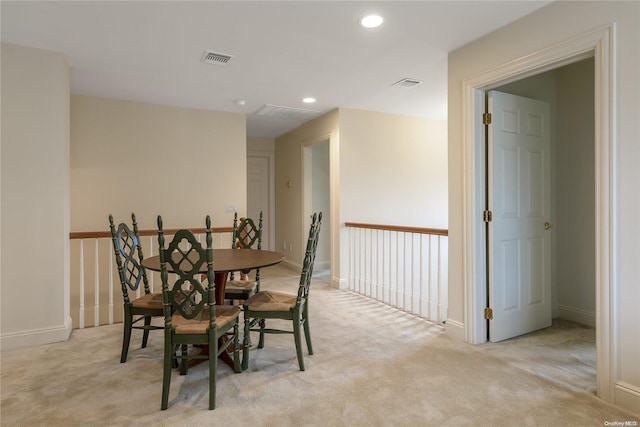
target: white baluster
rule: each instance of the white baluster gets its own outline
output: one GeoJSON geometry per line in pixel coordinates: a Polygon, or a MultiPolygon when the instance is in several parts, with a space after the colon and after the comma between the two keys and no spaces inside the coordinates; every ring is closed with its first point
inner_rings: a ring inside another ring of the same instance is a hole
{"type": "Polygon", "coordinates": [[[352,261],[351,272],[350,277],[351,275],[351,285],[350,289],[355,292],[357,292],[357,274],[358,258],[359,254],[357,248],[358,230],[354,228],[352,231],[351,242],[352,261]]]}
{"type": "Polygon", "coordinates": [[[448,236],[443,236],[438,239],[439,252],[438,250],[439,256],[438,274],[439,280],[438,307],[438,322],[442,322],[447,320],[448,294],[448,236]]]}
{"type": "Polygon", "coordinates": [[[114,311],[113,300],[113,271],[114,267],[113,262],[113,251],[110,250],[109,253],[109,325],[113,324],[114,320],[114,316],[113,309],[114,311]]]}
{"type": "Polygon", "coordinates": [[[98,240],[96,237],[95,242],[95,262],[94,260],[95,268],[95,279],[94,288],[95,296],[94,300],[95,300],[94,322],[94,326],[99,326],[99,318],[100,314],[99,309],[99,264],[98,257],[99,253],[98,250],[99,246],[98,244],[98,240]]]}
{"type": "Polygon", "coordinates": [[[364,244],[365,229],[359,229],[358,232],[357,249],[358,253],[357,276],[357,291],[361,294],[365,295],[364,284],[364,269],[363,265],[364,261],[364,244]]]}
{"type": "MultiPolygon", "coordinates": [[[[150,290],[151,293],[153,293],[154,287],[154,276],[153,272],[151,270],[147,271],[146,271],[149,282],[150,290]]],[[[149,251],[149,257],[153,256],[153,236],[150,236],[149,251]]]]}
{"type": "Polygon", "coordinates": [[[420,311],[421,277],[421,234],[411,233],[411,259],[412,263],[411,274],[411,307],[410,311],[419,315],[420,311]]]}
{"type": "Polygon", "coordinates": [[[371,297],[379,300],[378,287],[378,268],[379,266],[377,257],[378,257],[377,247],[378,237],[379,232],[376,230],[371,230],[371,240],[370,247],[371,255],[370,259],[371,267],[371,276],[370,280],[371,284],[371,297]]]}
{"type": "Polygon", "coordinates": [[[429,320],[436,321],[439,317],[439,312],[438,307],[440,303],[439,297],[440,293],[439,288],[439,259],[438,236],[432,235],[430,238],[430,255],[429,260],[430,272],[429,276],[430,292],[430,298],[429,311],[430,315],[429,320]]]}
{"type": "Polygon", "coordinates": [[[391,272],[390,263],[390,240],[391,231],[387,230],[383,230],[382,233],[380,258],[381,258],[382,267],[381,284],[382,288],[380,300],[381,301],[388,304],[390,300],[390,276],[391,272]]]}
{"type": "Polygon", "coordinates": [[[351,240],[352,246],[352,261],[351,272],[350,277],[351,275],[351,285],[350,289],[355,292],[357,292],[357,275],[358,257],[359,255],[357,245],[358,233],[358,229],[353,228],[352,232],[352,236],[351,240]]]}
{"type": "Polygon", "coordinates": [[[403,282],[404,286],[403,290],[402,309],[406,311],[411,311],[412,305],[413,267],[413,233],[404,233],[404,243],[403,248],[404,252],[403,259],[403,282]]]}
{"type": "Polygon", "coordinates": [[[80,278],[79,301],[79,328],[82,329],[84,328],[84,314],[85,310],[84,303],[84,248],[83,239],[80,239],[80,278]]]}
{"type": "Polygon", "coordinates": [[[390,232],[389,237],[389,277],[389,298],[386,302],[391,305],[395,305],[396,299],[395,297],[396,293],[396,278],[397,280],[396,272],[398,263],[397,262],[397,232],[390,232]]]}
{"type": "Polygon", "coordinates": [[[372,269],[373,267],[371,246],[373,230],[366,230],[365,235],[365,246],[364,250],[365,260],[365,295],[372,297],[372,269]]]}
{"type": "Polygon", "coordinates": [[[428,310],[429,287],[428,286],[429,265],[428,261],[430,251],[429,247],[430,241],[429,235],[420,235],[420,277],[419,313],[420,316],[429,319],[428,310]],[[427,260],[426,264],[424,260],[427,260]]]}

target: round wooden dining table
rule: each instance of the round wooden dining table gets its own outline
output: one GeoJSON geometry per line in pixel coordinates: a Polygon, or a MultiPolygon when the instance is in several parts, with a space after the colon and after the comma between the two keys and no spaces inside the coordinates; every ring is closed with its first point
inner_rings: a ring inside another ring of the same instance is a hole
{"type": "MultiPolygon", "coordinates": [[[[216,303],[223,305],[228,273],[232,271],[244,271],[271,266],[279,263],[285,259],[284,254],[274,251],[250,249],[229,249],[213,249],[213,261],[216,303]]],[[[147,269],[155,271],[160,271],[160,260],[158,255],[145,258],[142,262],[142,266],[147,269]]],[[[199,272],[205,274],[207,273],[207,262],[201,264],[199,272]]],[[[172,272],[171,264],[167,263],[167,271],[172,272]]],[[[176,253],[175,256],[176,260],[180,259],[181,255],[176,253]]],[[[198,256],[194,251],[191,255],[198,256]]]]}

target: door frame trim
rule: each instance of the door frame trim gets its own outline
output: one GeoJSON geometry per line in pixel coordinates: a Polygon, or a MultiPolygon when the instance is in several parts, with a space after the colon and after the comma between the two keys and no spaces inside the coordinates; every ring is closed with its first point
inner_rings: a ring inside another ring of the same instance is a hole
{"type": "Polygon", "coordinates": [[[486,90],[569,64],[593,55],[595,62],[595,150],[596,238],[596,310],[597,394],[606,401],[614,402],[615,383],[618,371],[617,302],[617,249],[616,138],[616,100],[615,23],[589,32],[474,75],[463,81],[463,131],[462,138],[464,171],[463,182],[463,249],[464,311],[464,337],[466,341],[474,344],[486,342],[486,323],[483,317],[486,295],[485,283],[486,265],[484,250],[485,237],[481,213],[484,201],[484,153],[481,149],[484,136],[484,131],[481,119],[484,108],[484,97],[486,90]]]}

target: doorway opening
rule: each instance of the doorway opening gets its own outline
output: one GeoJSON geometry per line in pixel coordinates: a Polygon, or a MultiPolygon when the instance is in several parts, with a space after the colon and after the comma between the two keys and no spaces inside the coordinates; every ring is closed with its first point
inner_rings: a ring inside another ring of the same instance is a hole
{"type": "Polygon", "coordinates": [[[484,170],[479,143],[483,140],[484,131],[481,119],[486,90],[585,59],[594,56],[595,68],[595,179],[593,183],[596,195],[595,216],[596,345],[597,394],[606,401],[614,401],[617,366],[618,343],[614,332],[617,328],[616,307],[616,253],[615,164],[615,67],[613,59],[614,46],[613,27],[609,26],[597,29],[477,74],[463,81],[463,134],[464,168],[468,171],[463,180],[463,191],[465,196],[464,225],[465,253],[463,263],[465,274],[465,339],[472,343],[486,342],[486,322],[484,315],[486,300],[485,276],[486,272],[486,261],[483,249],[485,242],[482,218],[484,190],[484,170]]]}
{"type": "Polygon", "coordinates": [[[331,254],[331,216],[330,212],[331,196],[330,173],[330,138],[322,138],[312,143],[303,147],[303,218],[302,247],[306,247],[306,239],[311,221],[311,216],[315,213],[322,212],[322,222],[314,266],[314,275],[323,274],[329,274],[331,254]]]}
{"type": "MultiPolygon", "coordinates": [[[[488,341],[501,341],[494,346],[505,351],[499,354],[508,357],[513,354],[534,366],[539,365],[556,371],[556,377],[562,377],[564,382],[580,385],[582,389],[596,389],[596,353],[595,336],[596,314],[595,263],[595,165],[594,58],[590,57],[562,67],[494,88],[490,93],[494,91],[547,103],[550,107],[549,120],[545,125],[550,137],[550,148],[548,152],[549,171],[548,212],[545,225],[550,242],[545,264],[541,270],[549,269],[548,319],[551,327],[515,337],[509,334],[505,341],[500,340],[498,331],[512,328],[516,322],[511,322],[508,328],[488,320],[488,341]],[[540,358],[534,348],[545,347],[545,358],[540,358]]],[[[494,302],[490,307],[500,303],[499,298],[492,294],[492,288],[487,281],[487,294],[494,302]]],[[[487,272],[492,271],[494,263],[491,253],[487,252],[487,272]]],[[[496,116],[489,126],[497,127],[503,118],[496,116]]],[[[501,218],[495,211],[492,225],[501,218]]],[[[490,173],[494,181],[501,175],[490,173]]],[[[523,321],[526,327],[534,318],[523,321]]],[[[494,237],[488,233],[488,241],[494,237]]],[[[542,276],[533,274],[536,279],[542,276]]]]}
{"type": "MultiPolygon", "coordinates": [[[[497,87],[497,91],[547,102],[550,106],[550,116],[549,131],[551,139],[549,158],[550,168],[550,216],[548,220],[551,239],[550,250],[550,270],[552,318],[568,320],[590,327],[596,327],[595,252],[595,189],[593,184],[595,180],[594,65],[592,57],[553,70],[497,87]]],[[[491,269],[491,259],[487,266],[491,269]]]]}

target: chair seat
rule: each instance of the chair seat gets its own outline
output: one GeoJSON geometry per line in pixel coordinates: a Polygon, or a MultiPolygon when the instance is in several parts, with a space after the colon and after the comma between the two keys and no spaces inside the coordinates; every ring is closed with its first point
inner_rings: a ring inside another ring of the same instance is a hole
{"type": "Polygon", "coordinates": [[[150,294],[146,294],[138,298],[131,303],[133,307],[137,308],[154,309],[162,310],[163,306],[162,305],[163,301],[162,300],[163,296],[162,293],[154,293],[150,294]]]}
{"type": "MultiPolygon", "coordinates": [[[[208,309],[203,309],[195,319],[186,319],[176,311],[172,317],[172,324],[175,330],[175,333],[179,335],[186,334],[206,334],[209,327],[210,322],[208,309]]],[[[239,307],[227,305],[220,305],[215,307],[216,324],[219,329],[236,319],[239,315],[241,311],[239,307]]]]}
{"type": "Polygon", "coordinates": [[[260,291],[246,300],[244,306],[249,308],[250,311],[288,311],[296,305],[297,296],[285,293],[266,291],[260,291]]]}
{"type": "Polygon", "coordinates": [[[237,280],[233,280],[231,281],[227,281],[225,289],[225,292],[230,291],[236,292],[238,291],[242,292],[243,291],[250,291],[256,288],[257,284],[257,281],[237,280]]]}
{"type": "Polygon", "coordinates": [[[227,285],[225,288],[225,299],[230,300],[245,300],[255,293],[258,285],[256,281],[238,280],[227,281],[227,285]]]}

